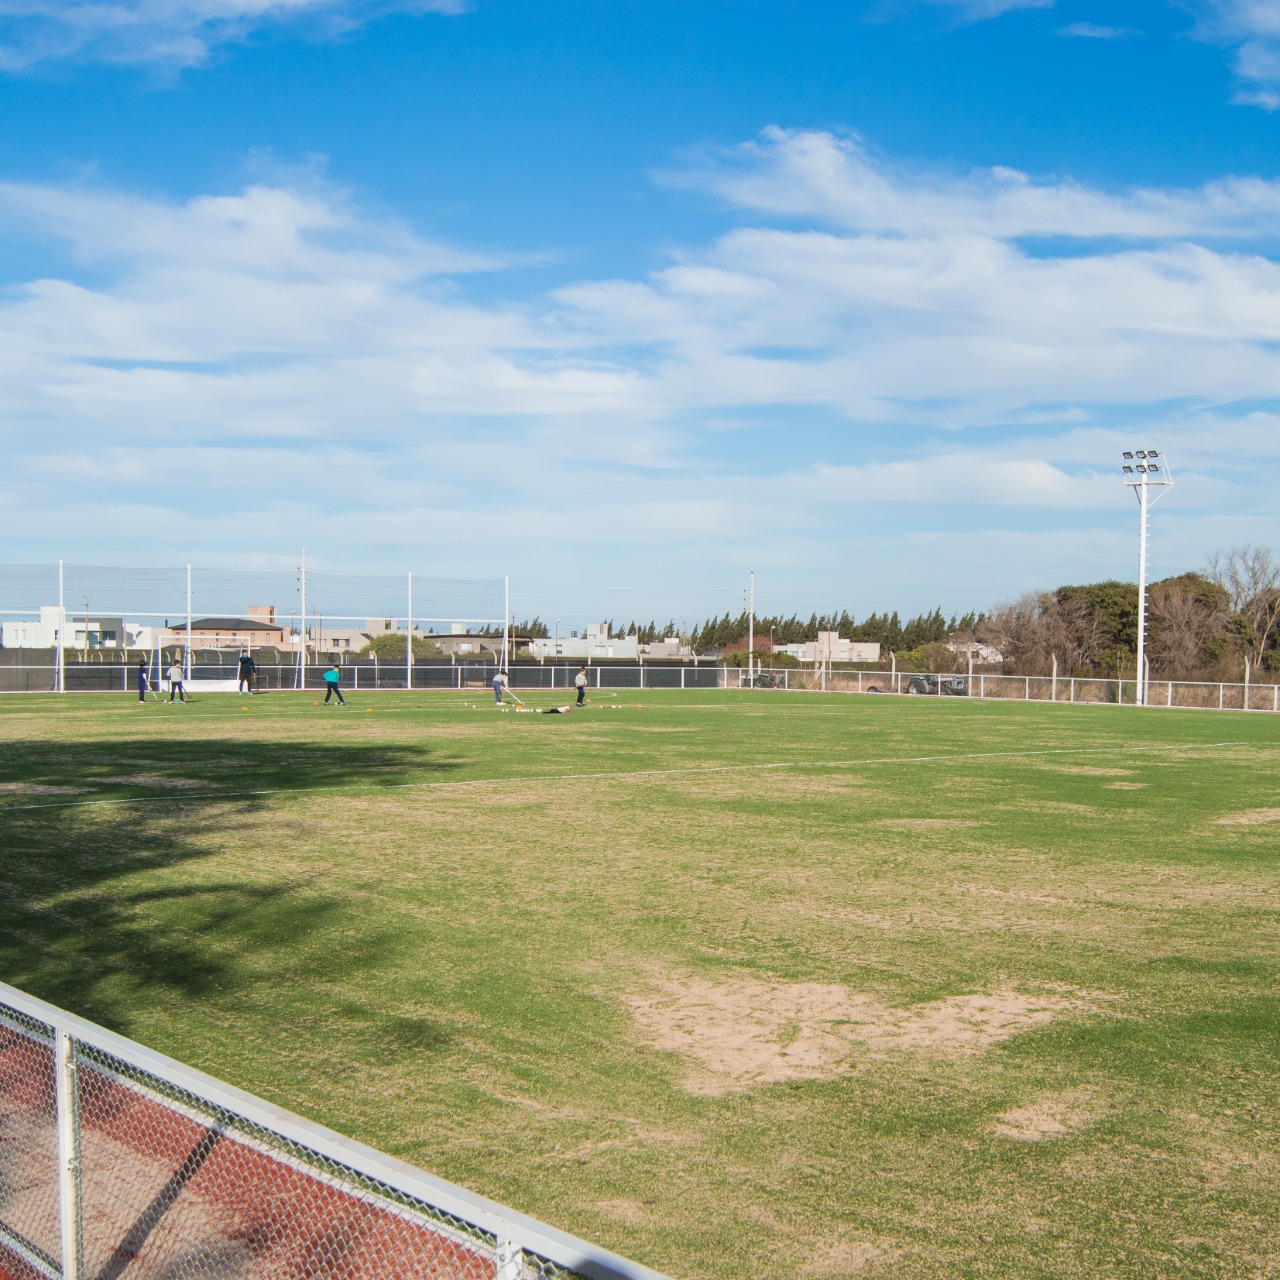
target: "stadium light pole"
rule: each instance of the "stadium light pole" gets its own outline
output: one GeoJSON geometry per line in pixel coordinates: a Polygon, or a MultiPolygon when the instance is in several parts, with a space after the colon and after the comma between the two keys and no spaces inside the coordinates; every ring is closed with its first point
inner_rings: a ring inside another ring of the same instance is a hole
{"type": "Polygon", "coordinates": [[[1122,472],[1125,484],[1133,489],[1140,508],[1139,537],[1139,601],[1137,637],[1136,705],[1145,705],[1147,689],[1145,665],[1147,554],[1148,532],[1148,515],[1150,507],[1167,493],[1173,482],[1167,463],[1156,450],[1137,450],[1122,452],[1122,472]],[[1160,489],[1154,497],[1149,494],[1152,488],[1160,489]]]}

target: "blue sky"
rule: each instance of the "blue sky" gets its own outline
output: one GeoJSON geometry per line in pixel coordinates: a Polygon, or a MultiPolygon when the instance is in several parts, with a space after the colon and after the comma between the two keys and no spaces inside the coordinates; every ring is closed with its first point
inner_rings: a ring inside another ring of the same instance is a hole
{"type": "Polygon", "coordinates": [[[1215,548],[1280,541],[1275,498],[1280,441],[1280,0],[880,0],[874,3],[530,0],[0,0],[0,430],[5,434],[5,560],[286,565],[304,543],[312,563],[465,577],[510,574],[516,612],[566,620],[737,611],[751,569],[763,611],[979,609],[1027,589],[1136,573],[1136,507],[1116,474],[1120,448],[1163,447],[1178,479],[1152,524],[1156,575],[1199,566],[1215,548]]]}

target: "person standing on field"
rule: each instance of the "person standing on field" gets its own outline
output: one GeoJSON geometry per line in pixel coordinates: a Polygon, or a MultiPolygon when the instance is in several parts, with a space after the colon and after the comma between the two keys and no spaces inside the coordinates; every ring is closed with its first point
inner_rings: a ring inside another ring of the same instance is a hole
{"type": "Polygon", "coordinates": [[[256,664],[250,651],[246,648],[239,657],[238,668],[238,692],[244,692],[252,697],[254,677],[256,672],[256,664]]]}
{"type": "Polygon", "coordinates": [[[147,666],[147,660],[144,656],[139,661],[136,680],[139,702],[145,702],[149,686],[149,680],[147,666]]]}
{"type": "Polygon", "coordinates": [[[492,683],[495,695],[495,701],[498,706],[502,705],[504,692],[507,687],[507,674],[504,670],[500,670],[494,676],[492,683]]]}
{"type": "Polygon", "coordinates": [[[169,703],[174,703],[175,697],[185,704],[184,679],[184,674],[182,666],[179,660],[175,658],[169,669],[168,674],[170,689],[169,703]]]}
{"type": "Polygon", "coordinates": [[[577,697],[576,706],[582,706],[585,701],[588,680],[587,673],[587,667],[583,665],[575,677],[574,682],[577,692],[577,697]]]}
{"type": "Polygon", "coordinates": [[[341,673],[339,664],[335,661],[324,674],[323,678],[326,685],[325,705],[329,704],[331,696],[336,695],[338,704],[345,705],[345,701],[339,687],[341,673]]]}

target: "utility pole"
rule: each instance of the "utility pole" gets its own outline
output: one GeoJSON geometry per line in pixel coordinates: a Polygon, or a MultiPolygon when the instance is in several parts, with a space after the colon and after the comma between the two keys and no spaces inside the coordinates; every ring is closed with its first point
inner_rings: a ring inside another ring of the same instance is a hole
{"type": "Polygon", "coordinates": [[[748,643],[748,663],[749,685],[754,688],[754,572],[751,571],[749,581],[748,606],[749,632],[748,643]]]}

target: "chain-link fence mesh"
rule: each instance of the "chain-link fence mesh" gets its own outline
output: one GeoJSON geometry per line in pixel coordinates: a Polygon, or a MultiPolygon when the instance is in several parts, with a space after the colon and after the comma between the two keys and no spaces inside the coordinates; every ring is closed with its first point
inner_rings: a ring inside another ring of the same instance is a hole
{"type": "MultiPolygon", "coordinates": [[[[519,1238],[531,1223],[511,1214],[512,1226],[482,1225],[415,1192],[415,1178],[396,1180],[393,1163],[368,1152],[385,1177],[341,1159],[321,1141],[311,1146],[297,1132],[321,1132],[256,1102],[242,1110],[201,1092],[78,1033],[60,1043],[53,1027],[0,1002],[0,1280],[59,1280],[73,1273],[96,1280],[581,1280],[587,1275],[662,1279],[646,1269],[583,1245],[607,1264],[577,1271],[519,1238]],[[75,1134],[70,1161],[59,1150],[59,1079],[75,1134]],[[78,1267],[66,1266],[60,1248],[70,1213],[74,1226],[78,1267]],[[72,1192],[58,1171],[73,1167],[72,1192]]],[[[179,1080],[198,1081],[196,1074],[173,1064],[179,1080]]]]}
{"type": "Polygon", "coordinates": [[[57,1274],[61,1264],[58,1176],[58,1147],[53,1028],[14,1010],[0,1008],[0,1260],[17,1276],[57,1274]]]}
{"type": "Polygon", "coordinates": [[[412,619],[423,622],[500,623],[505,609],[501,579],[452,579],[407,572],[401,574],[345,573],[312,568],[244,569],[174,566],[147,568],[66,564],[59,565],[0,565],[0,618],[37,617],[42,608],[65,607],[69,625],[86,613],[91,620],[110,616],[185,625],[189,603],[192,617],[247,618],[250,610],[273,610],[277,619],[299,621],[305,613],[309,626],[319,620],[412,619]]]}

